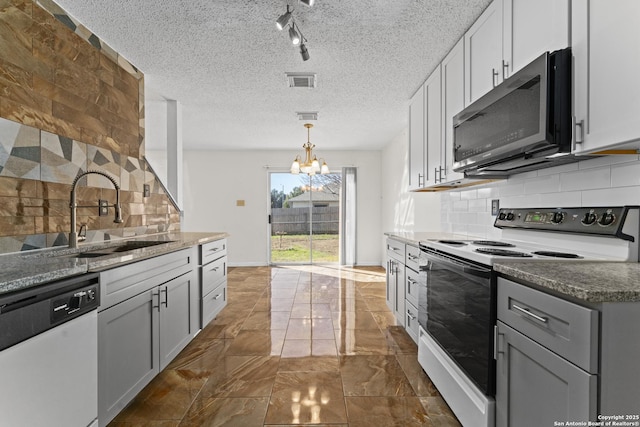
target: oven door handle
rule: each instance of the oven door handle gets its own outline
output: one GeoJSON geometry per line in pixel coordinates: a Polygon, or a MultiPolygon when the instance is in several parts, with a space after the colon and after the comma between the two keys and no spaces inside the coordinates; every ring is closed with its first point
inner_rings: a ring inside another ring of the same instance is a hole
{"type": "Polygon", "coordinates": [[[475,276],[488,277],[492,271],[490,268],[486,268],[445,256],[441,254],[436,254],[432,252],[423,250],[422,252],[425,257],[429,260],[433,262],[440,263],[451,266],[456,269],[475,276]]]}

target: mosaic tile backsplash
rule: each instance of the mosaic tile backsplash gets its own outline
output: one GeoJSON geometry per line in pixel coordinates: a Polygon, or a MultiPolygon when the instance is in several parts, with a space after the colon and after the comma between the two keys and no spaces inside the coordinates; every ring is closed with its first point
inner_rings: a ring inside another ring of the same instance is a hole
{"type": "Polygon", "coordinates": [[[78,204],[97,207],[78,209],[78,225],[87,224],[87,241],[99,241],[150,233],[179,230],[180,215],[144,159],[144,76],[140,71],[51,0],[0,0],[0,254],[67,244],[70,225],[69,201],[72,182],[78,174],[89,169],[97,169],[111,174],[120,185],[124,224],[114,224],[112,208],[108,216],[98,216],[98,199],[115,200],[115,191],[105,178],[95,175],[84,178],[78,184],[78,204]],[[142,197],[145,183],[151,187],[150,197],[142,197]]]}
{"type": "Polygon", "coordinates": [[[110,182],[103,177],[90,175],[80,181],[77,188],[79,205],[96,206],[96,208],[83,208],[78,210],[78,224],[88,224],[87,241],[96,241],[179,229],[179,213],[170,202],[165,192],[144,160],[127,156],[11,121],[0,118],[0,253],[11,252],[66,244],[70,225],[69,201],[72,182],[77,175],[89,169],[106,171],[120,183],[124,225],[117,228],[113,221],[113,211],[107,216],[98,216],[98,199],[115,200],[115,192],[110,182]],[[151,196],[144,198],[143,192],[145,183],[150,184],[151,196]]]}

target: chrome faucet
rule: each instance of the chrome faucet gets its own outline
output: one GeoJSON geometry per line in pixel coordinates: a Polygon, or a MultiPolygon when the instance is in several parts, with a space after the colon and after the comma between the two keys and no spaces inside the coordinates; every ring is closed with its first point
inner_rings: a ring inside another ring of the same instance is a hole
{"type": "Polygon", "coordinates": [[[93,170],[89,170],[78,175],[73,181],[70,196],[70,203],[71,223],[69,237],[69,248],[77,248],[78,242],[78,233],[76,232],[77,222],[77,216],[76,212],[77,208],[87,208],[100,207],[98,206],[78,206],[76,202],[76,188],[79,180],[83,177],[90,174],[97,174],[105,177],[112,183],[116,191],[116,202],[112,205],[115,210],[115,216],[114,223],[122,223],[123,221],[121,213],[120,198],[120,188],[115,179],[105,172],[93,170]]]}

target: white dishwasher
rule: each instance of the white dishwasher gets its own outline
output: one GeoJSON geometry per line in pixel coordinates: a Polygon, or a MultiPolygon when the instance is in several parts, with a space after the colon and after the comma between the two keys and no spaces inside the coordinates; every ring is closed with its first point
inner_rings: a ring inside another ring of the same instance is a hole
{"type": "Polygon", "coordinates": [[[87,274],[0,296],[0,425],[39,427],[78,427],[97,426],[97,308],[99,304],[99,284],[97,274],[87,274]]]}

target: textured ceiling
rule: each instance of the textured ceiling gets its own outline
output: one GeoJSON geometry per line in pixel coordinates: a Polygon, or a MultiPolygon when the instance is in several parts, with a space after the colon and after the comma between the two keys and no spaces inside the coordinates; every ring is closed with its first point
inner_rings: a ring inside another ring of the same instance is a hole
{"type": "MultiPolygon", "coordinates": [[[[381,149],[407,126],[409,98],[491,0],[320,0],[311,8],[290,0],[294,18],[305,36],[311,58],[303,63],[297,48],[291,44],[286,30],[281,32],[275,28],[275,19],[286,11],[287,1],[281,0],[55,0],[59,5],[143,72],[148,94],[177,100],[183,105],[184,149],[290,149],[306,142],[306,131],[295,115],[295,111],[319,111],[319,118],[311,132],[311,140],[321,149],[381,149]],[[317,72],[317,89],[288,88],[284,72],[317,72]]],[[[146,141],[150,148],[156,142],[146,141]]]]}

